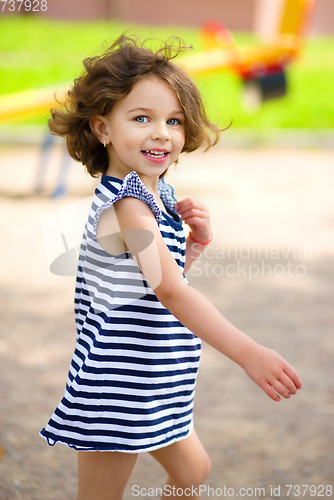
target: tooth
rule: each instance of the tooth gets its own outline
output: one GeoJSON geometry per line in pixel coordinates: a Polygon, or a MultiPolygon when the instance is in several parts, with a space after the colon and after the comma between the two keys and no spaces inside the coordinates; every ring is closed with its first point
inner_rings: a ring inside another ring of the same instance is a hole
{"type": "Polygon", "coordinates": [[[148,155],[157,158],[162,158],[167,154],[164,151],[160,152],[153,150],[147,150],[143,151],[148,155]]]}

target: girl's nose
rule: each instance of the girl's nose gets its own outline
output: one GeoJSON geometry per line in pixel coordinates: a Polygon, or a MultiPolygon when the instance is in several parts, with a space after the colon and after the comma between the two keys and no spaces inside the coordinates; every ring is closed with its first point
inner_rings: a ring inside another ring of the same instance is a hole
{"type": "Polygon", "coordinates": [[[152,134],[152,139],[156,140],[169,141],[171,137],[166,123],[156,123],[153,129],[152,134]]]}

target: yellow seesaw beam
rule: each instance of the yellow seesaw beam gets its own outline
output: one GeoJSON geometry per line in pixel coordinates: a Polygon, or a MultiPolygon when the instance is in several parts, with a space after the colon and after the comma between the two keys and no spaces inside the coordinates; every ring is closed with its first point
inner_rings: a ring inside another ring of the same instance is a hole
{"type": "Polygon", "coordinates": [[[262,45],[251,47],[244,47],[240,48],[236,47],[227,48],[219,47],[191,54],[180,58],[179,63],[186,71],[193,75],[198,75],[230,69],[241,75],[249,73],[252,70],[263,67],[270,67],[287,64],[293,60],[301,49],[301,47],[295,37],[293,43],[288,43],[288,40],[284,40],[285,43],[274,45],[262,45]]]}
{"type": "Polygon", "coordinates": [[[33,117],[46,113],[57,104],[55,98],[55,92],[58,100],[63,101],[65,95],[68,90],[70,85],[57,85],[59,86],[54,85],[38,89],[26,90],[0,96],[0,123],[10,122],[33,117]]]}
{"type": "MultiPolygon", "coordinates": [[[[254,66],[261,69],[261,65],[265,66],[277,64],[279,62],[287,62],[296,55],[296,47],[269,46],[260,46],[258,47],[232,48],[230,49],[221,47],[210,49],[184,56],[177,61],[183,68],[193,76],[230,69],[240,74],[246,73],[254,66]]],[[[55,92],[60,102],[64,101],[65,94],[70,89],[70,84],[57,86],[55,85],[39,89],[26,90],[0,96],[0,123],[6,123],[34,117],[42,114],[46,114],[53,107],[58,106],[55,97],[55,92]]]]}
{"type": "MultiPolygon", "coordinates": [[[[218,47],[187,55],[180,58],[177,62],[193,76],[230,69],[241,75],[246,74],[253,70],[259,70],[263,67],[267,67],[286,64],[296,57],[301,48],[302,42],[298,37],[290,36],[282,36],[278,45],[266,45],[240,48],[236,47],[218,47]]],[[[0,96],[0,123],[11,122],[45,114],[53,107],[57,105],[55,94],[60,102],[64,101],[65,94],[70,89],[70,83],[61,85],[54,85],[39,89],[33,89],[0,96]]]]}

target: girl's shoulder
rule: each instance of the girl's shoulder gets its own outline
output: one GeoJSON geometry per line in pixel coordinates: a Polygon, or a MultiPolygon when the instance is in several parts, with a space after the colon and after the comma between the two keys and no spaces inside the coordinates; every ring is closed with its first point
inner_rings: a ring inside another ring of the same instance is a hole
{"type": "Polygon", "coordinates": [[[95,204],[94,223],[93,223],[95,231],[100,217],[103,212],[111,207],[118,201],[126,197],[136,198],[144,202],[151,210],[158,224],[160,223],[162,215],[153,195],[149,192],[135,171],[133,171],[126,176],[123,180],[105,175],[102,176],[101,181],[95,192],[95,204]]]}

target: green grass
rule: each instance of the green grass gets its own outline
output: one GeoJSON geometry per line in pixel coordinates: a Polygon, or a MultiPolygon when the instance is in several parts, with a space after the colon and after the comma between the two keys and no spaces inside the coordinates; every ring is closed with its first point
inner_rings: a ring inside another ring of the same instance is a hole
{"type": "MultiPolygon", "coordinates": [[[[194,50],[200,50],[198,30],[175,26],[155,28],[142,26],[131,26],[115,22],[68,22],[51,20],[30,16],[0,18],[0,95],[25,89],[71,81],[82,72],[82,59],[103,52],[104,42],[110,43],[125,30],[147,37],[166,38],[175,34],[194,46],[194,50]]],[[[233,118],[233,128],[252,128],[261,130],[271,128],[312,128],[319,129],[334,128],[334,37],[315,37],[310,40],[299,61],[289,67],[287,71],[289,93],[283,98],[267,102],[256,112],[250,113],[245,111],[242,104],[242,83],[236,75],[225,72],[201,78],[198,83],[207,105],[211,119],[226,127],[233,118]]],[[[253,34],[236,33],[237,44],[255,44],[255,38],[253,34]]],[[[44,116],[24,123],[45,123],[48,116],[44,116]]]]}

